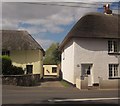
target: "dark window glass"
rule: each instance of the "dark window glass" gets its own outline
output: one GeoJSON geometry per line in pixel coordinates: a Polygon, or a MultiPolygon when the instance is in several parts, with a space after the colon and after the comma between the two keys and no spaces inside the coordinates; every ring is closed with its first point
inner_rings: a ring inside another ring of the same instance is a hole
{"type": "Polygon", "coordinates": [[[28,74],[32,74],[33,72],[33,65],[26,65],[27,73],[28,74]]]}
{"type": "Polygon", "coordinates": [[[52,73],[56,73],[57,71],[57,67],[52,67],[52,73]]]}
{"type": "Polygon", "coordinates": [[[10,56],[10,51],[6,50],[7,51],[2,51],[2,55],[5,55],[10,56]]]}

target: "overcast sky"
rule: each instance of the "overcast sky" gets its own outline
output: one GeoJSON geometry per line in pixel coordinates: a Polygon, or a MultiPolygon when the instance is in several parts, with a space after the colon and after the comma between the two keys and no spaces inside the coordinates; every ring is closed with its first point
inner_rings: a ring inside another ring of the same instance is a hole
{"type": "MultiPolygon", "coordinates": [[[[96,1],[99,2],[98,1],[102,2],[102,0],[85,0],[84,1],[85,4],[79,3],[83,0],[75,0],[74,1],[78,1],[80,2],[78,3],[63,3],[65,2],[58,3],[55,5],[57,3],[53,2],[49,2],[44,3],[42,2],[29,3],[17,2],[4,2],[6,1],[16,1],[14,0],[2,0],[3,1],[2,4],[2,28],[5,29],[9,29],[26,30],[32,35],[45,50],[49,47],[51,43],[56,42],[61,42],[70,30],[79,19],[84,15],[89,12],[103,12],[103,5],[104,3],[96,3],[96,1]],[[77,6],[75,7],[69,7],[71,6],[77,6]],[[61,6],[61,5],[65,5],[66,6],[61,6]]],[[[111,8],[115,14],[116,12],[117,14],[118,4],[118,3],[111,3],[111,8]]],[[[117,0],[110,0],[108,1],[110,2],[119,1],[117,0]]],[[[73,1],[73,0],[63,0],[66,1],[73,1]]],[[[41,0],[34,0],[35,1],[43,1],[41,0]]],[[[54,0],[48,0],[49,1],[56,1],[54,0]]],[[[107,0],[103,0],[106,2],[109,0],[107,0]]],[[[34,1],[32,0],[28,0],[30,1],[34,1]]],[[[44,0],[44,1],[48,1],[46,0],[44,0]]]]}

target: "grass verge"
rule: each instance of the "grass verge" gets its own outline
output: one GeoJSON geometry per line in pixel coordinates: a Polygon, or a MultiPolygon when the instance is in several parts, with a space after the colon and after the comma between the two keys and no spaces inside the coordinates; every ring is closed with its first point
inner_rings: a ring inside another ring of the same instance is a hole
{"type": "Polygon", "coordinates": [[[71,87],[72,85],[67,82],[63,80],[60,81],[63,86],[66,87],[71,87]]]}

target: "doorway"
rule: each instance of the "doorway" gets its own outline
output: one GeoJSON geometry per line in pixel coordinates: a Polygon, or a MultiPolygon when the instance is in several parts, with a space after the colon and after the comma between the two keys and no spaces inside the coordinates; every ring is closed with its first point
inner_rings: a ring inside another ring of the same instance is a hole
{"type": "Polygon", "coordinates": [[[28,74],[32,74],[33,72],[33,65],[26,65],[27,73],[28,74]]]}
{"type": "Polygon", "coordinates": [[[92,72],[93,74],[92,70],[92,66],[94,65],[90,64],[82,64],[82,69],[81,74],[83,78],[86,77],[88,77],[88,86],[92,86],[93,84],[93,77],[92,72]]]}

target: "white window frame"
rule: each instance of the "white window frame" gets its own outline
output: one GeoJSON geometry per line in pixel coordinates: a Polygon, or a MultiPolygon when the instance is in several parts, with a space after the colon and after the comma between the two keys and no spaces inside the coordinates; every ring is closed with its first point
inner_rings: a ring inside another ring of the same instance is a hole
{"type": "Polygon", "coordinates": [[[120,41],[118,40],[108,40],[108,53],[120,53],[120,41]]]}
{"type": "Polygon", "coordinates": [[[119,64],[109,64],[109,78],[120,78],[120,75],[119,64]]]}

